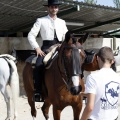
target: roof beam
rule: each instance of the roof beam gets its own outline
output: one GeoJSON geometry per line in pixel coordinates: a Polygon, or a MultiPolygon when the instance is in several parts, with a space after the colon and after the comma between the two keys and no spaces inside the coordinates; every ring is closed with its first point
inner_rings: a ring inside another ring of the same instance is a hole
{"type": "Polygon", "coordinates": [[[115,33],[120,31],[120,29],[116,30],[110,32],[107,32],[102,34],[103,36],[115,33]]]}
{"type": "MultiPolygon", "coordinates": [[[[31,22],[31,23],[25,25],[14,29],[11,29],[7,32],[6,32],[8,35],[12,33],[12,34],[16,32],[17,30],[17,32],[28,28],[32,26],[34,23],[35,22],[31,22]],[[10,32],[11,31],[13,32],[10,32]]],[[[69,14],[73,12],[77,11],[77,6],[70,8],[62,11],[58,13],[58,17],[61,17],[67,14],[69,14]]],[[[41,17],[42,17],[42,16],[41,15],[41,17]]]]}
{"type": "MultiPolygon", "coordinates": [[[[18,32],[25,29],[26,27],[26,29],[33,25],[35,23],[33,22],[30,23],[23,26],[17,27],[19,28],[15,28],[5,31],[4,30],[5,36],[9,36],[10,35],[18,32]]],[[[3,31],[2,30],[2,32],[3,32],[3,31]]]]}
{"type": "Polygon", "coordinates": [[[97,22],[93,25],[87,26],[82,28],[78,28],[71,30],[74,32],[79,32],[83,31],[97,27],[107,24],[115,22],[120,20],[120,16],[119,18],[117,18],[110,20],[102,22],[97,22]]]}
{"type": "Polygon", "coordinates": [[[76,12],[77,10],[77,6],[72,7],[74,6],[71,7],[71,8],[64,10],[60,12],[59,11],[57,16],[59,17],[63,17],[61,16],[67,15],[73,12],[76,12]]]}

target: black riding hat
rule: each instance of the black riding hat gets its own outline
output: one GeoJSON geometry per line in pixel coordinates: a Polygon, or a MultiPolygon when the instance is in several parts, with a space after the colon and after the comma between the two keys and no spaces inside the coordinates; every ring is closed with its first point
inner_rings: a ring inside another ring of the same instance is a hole
{"type": "Polygon", "coordinates": [[[58,5],[62,4],[58,1],[60,0],[48,0],[48,4],[47,5],[43,5],[45,6],[58,5]]]}

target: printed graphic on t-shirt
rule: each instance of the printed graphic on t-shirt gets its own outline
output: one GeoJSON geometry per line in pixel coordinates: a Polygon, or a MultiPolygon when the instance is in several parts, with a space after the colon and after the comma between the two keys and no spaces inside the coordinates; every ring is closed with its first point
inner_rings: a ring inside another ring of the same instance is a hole
{"type": "Polygon", "coordinates": [[[104,97],[100,99],[101,101],[101,108],[106,110],[109,109],[117,109],[118,104],[116,103],[118,103],[118,99],[120,88],[119,83],[111,81],[110,83],[109,81],[109,83],[105,85],[105,97],[104,97]]]}

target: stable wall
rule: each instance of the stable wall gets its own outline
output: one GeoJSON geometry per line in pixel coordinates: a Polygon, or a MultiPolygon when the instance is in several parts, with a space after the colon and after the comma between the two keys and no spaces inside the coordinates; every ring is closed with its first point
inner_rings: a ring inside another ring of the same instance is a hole
{"type": "MultiPolygon", "coordinates": [[[[90,38],[88,39],[87,39],[85,43],[83,45],[84,49],[96,48],[99,49],[104,46],[107,46],[112,48],[112,50],[116,50],[118,47],[118,45],[120,49],[120,38],[90,38]]],[[[84,72],[85,77],[84,78],[86,82],[86,79],[87,75],[91,72],[85,72],[87,71],[84,72]]],[[[120,76],[120,66],[117,66],[117,72],[120,76]]]]}
{"type": "MultiPolygon", "coordinates": [[[[0,54],[10,54],[13,48],[17,50],[28,50],[32,49],[27,39],[28,38],[18,37],[0,37],[0,54]]],[[[19,61],[18,60],[17,67],[20,80],[20,94],[25,94],[22,80],[22,72],[25,65],[25,62],[19,61]]],[[[42,42],[40,40],[40,38],[37,38],[37,40],[41,46],[42,42]]]]}

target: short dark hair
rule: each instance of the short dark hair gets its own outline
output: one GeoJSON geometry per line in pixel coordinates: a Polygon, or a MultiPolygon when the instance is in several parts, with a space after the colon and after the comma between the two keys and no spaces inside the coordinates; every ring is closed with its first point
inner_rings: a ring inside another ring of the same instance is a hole
{"type": "Polygon", "coordinates": [[[109,61],[111,63],[113,59],[114,61],[114,55],[112,49],[110,47],[104,46],[106,47],[102,47],[99,51],[97,55],[98,55],[98,58],[99,56],[104,63],[107,61],[109,61]]]}

